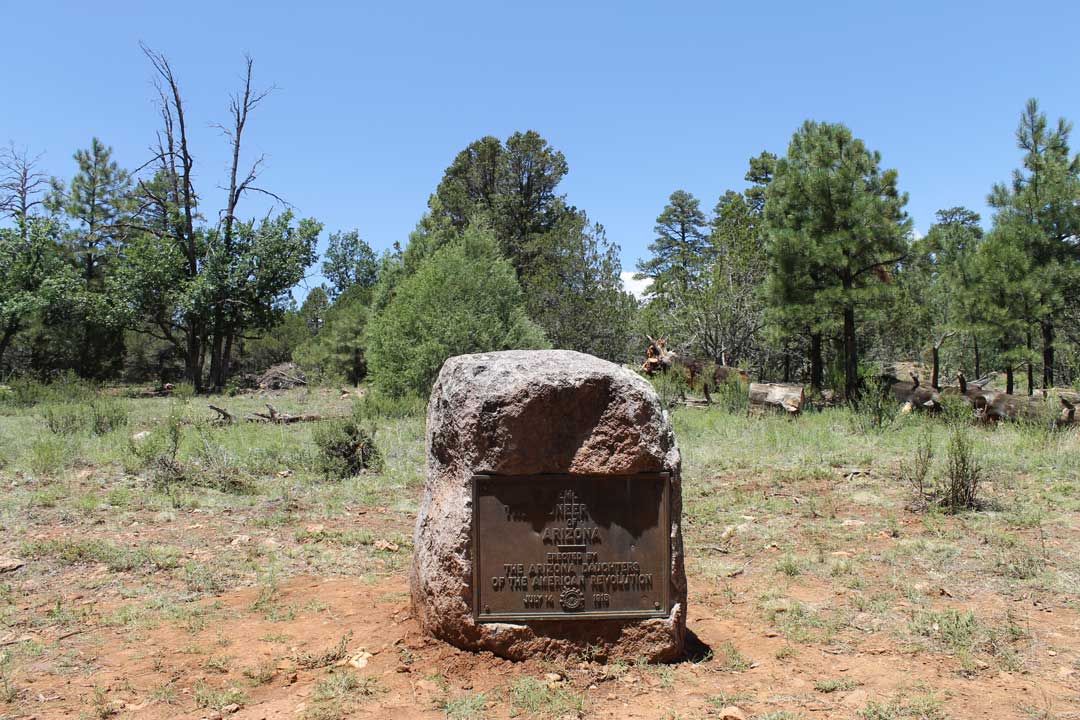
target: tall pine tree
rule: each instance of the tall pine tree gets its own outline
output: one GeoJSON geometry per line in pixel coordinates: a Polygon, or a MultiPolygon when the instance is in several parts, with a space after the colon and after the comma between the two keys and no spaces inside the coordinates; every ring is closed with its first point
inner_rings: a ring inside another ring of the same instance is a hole
{"type": "Polygon", "coordinates": [[[774,288],[771,297],[782,313],[786,311],[782,303],[786,297],[797,297],[800,312],[808,310],[812,322],[827,318],[839,319],[842,329],[844,390],[849,399],[857,395],[859,387],[858,313],[872,303],[885,284],[891,268],[906,255],[910,223],[903,209],[908,198],[897,190],[897,171],[880,169],[880,154],[870,150],[843,125],[808,121],[794,134],[786,156],[778,162],[768,189],[765,215],[770,235],[770,282],[774,288]]]}
{"type": "Polygon", "coordinates": [[[1080,257],[1076,239],[1080,234],[1080,157],[1073,155],[1068,143],[1072,125],[1061,118],[1052,129],[1034,98],[1027,103],[1016,132],[1017,146],[1024,151],[1023,166],[1013,172],[1010,182],[995,185],[989,197],[989,203],[996,211],[994,219],[995,231],[1009,236],[1003,242],[1020,249],[1030,262],[1031,276],[1026,279],[1035,294],[1031,300],[1037,304],[1032,321],[1037,324],[1041,337],[1044,386],[1049,387],[1054,383],[1054,346],[1057,328],[1068,306],[1079,299],[1074,288],[1078,279],[1077,264],[1080,257]]]}

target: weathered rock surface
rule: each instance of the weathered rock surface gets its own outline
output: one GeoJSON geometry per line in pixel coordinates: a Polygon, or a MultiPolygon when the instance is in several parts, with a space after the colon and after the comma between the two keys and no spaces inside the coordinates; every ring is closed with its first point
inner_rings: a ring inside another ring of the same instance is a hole
{"type": "Polygon", "coordinates": [[[426,631],[463,649],[486,650],[514,660],[539,655],[569,655],[590,649],[599,657],[666,661],[681,654],[685,635],[686,592],[681,531],[680,457],[669,421],[651,384],[629,370],[588,355],[569,351],[509,351],[456,357],[446,361],[433,388],[427,412],[427,477],[416,529],[411,584],[413,611],[426,631]],[[510,623],[477,623],[472,617],[471,479],[474,474],[525,475],[552,473],[585,474],[628,474],[647,472],[670,472],[671,565],[668,579],[671,614],[664,618],[639,620],[584,619],[510,623]]]}

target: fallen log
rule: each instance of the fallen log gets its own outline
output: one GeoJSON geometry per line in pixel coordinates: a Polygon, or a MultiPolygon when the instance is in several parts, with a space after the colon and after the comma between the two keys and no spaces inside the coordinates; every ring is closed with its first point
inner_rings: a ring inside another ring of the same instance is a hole
{"type": "Polygon", "coordinates": [[[276,408],[267,402],[266,406],[269,410],[269,414],[261,413],[253,413],[246,419],[256,422],[267,422],[277,424],[287,424],[299,422],[310,422],[323,420],[323,416],[316,414],[305,414],[293,415],[285,413],[280,413],[276,408]]]}
{"type": "Polygon", "coordinates": [[[903,412],[911,412],[915,410],[924,410],[935,411],[940,408],[940,394],[932,387],[922,385],[917,374],[911,373],[912,382],[896,382],[891,385],[890,389],[893,395],[903,406],[903,412]]]}
{"type": "Polygon", "coordinates": [[[800,413],[805,401],[804,387],[800,384],[782,383],[751,383],[749,387],[749,412],[762,413],[768,409],[781,411],[793,415],[800,413]]]}
{"type": "Polygon", "coordinates": [[[1006,421],[1024,421],[1034,423],[1052,423],[1057,426],[1074,425],[1076,405],[1065,397],[1060,397],[1061,410],[1055,410],[1055,404],[1048,399],[1035,396],[1017,396],[1001,392],[991,392],[982,396],[976,400],[978,422],[991,423],[1006,421]]]}
{"type": "Polygon", "coordinates": [[[218,417],[211,421],[215,424],[222,425],[228,425],[235,422],[235,417],[230,412],[225,409],[209,404],[208,407],[212,410],[218,413],[218,417]]]}
{"type": "Polygon", "coordinates": [[[1063,401],[1068,401],[1069,404],[1074,405],[1080,404],[1080,393],[1070,388],[1063,388],[1056,387],[1048,389],[1039,389],[1035,390],[1035,396],[1043,398],[1057,398],[1063,401]]]}
{"type": "MultiPolygon", "coordinates": [[[[325,419],[321,414],[295,414],[283,413],[267,403],[268,413],[251,413],[244,417],[244,421],[277,424],[288,424],[300,422],[316,422],[325,419]]],[[[214,418],[211,422],[216,425],[224,426],[237,422],[237,417],[224,408],[213,405],[207,405],[210,409],[218,413],[218,417],[214,418]]]]}

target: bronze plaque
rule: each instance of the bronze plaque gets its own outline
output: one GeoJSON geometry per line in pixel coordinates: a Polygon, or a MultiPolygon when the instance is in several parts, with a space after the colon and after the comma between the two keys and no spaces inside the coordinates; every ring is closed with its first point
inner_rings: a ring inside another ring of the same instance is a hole
{"type": "Polygon", "coordinates": [[[616,476],[553,475],[473,477],[473,543],[474,617],[481,622],[590,618],[664,618],[669,612],[670,539],[668,473],[616,476]]]}

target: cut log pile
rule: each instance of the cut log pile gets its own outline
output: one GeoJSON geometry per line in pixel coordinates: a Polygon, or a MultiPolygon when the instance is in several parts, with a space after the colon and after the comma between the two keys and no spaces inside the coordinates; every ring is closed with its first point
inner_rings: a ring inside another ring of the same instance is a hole
{"type": "Polygon", "coordinates": [[[299,366],[294,363],[286,362],[271,367],[258,376],[256,382],[259,389],[266,390],[281,390],[306,385],[306,378],[299,366]]]}
{"type": "Polygon", "coordinates": [[[749,409],[751,413],[761,413],[767,410],[774,410],[793,415],[800,414],[805,402],[805,395],[804,388],[801,384],[783,383],[751,383],[749,387],[749,409]]]}
{"type": "MultiPolygon", "coordinates": [[[[288,424],[300,422],[310,422],[323,420],[324,416],[317,414],[297,414],[281,413],[271,405],[267,403],[268,413],[250,413],[242,419],[248,422],[257,422],[277,424],[288,424]]],[[[207,406],[219,415],[212,421],[218,425],[229,425],[238,421],[237,417],[226,409],[213,405],[207,406]]]]}
{"type": "MultiPolygon", "coordinates": [[[[1052,422],[1059,426],[1077,423],[1076,412],[1080,405],[1080,393],[1068,388],[1056,388],[1038,391],[1034,397],[1017,396],[990,389],[995,374],[968,383],[962,373],[957,373],[958,385],[942,387],[938,385],[939,351],[942,344],[956,333],[947,332],[937,339],[932,349],[934,357],[929,385],[919,379],[925,369],[920,363],[907,361],[888,364],[884,368],[880,378],[888,392],[902,405],[901,413],[943,411],[943,397],[961,397],[971,408],[973,419],[986,423],[1004,421],[1052,422]],[[910,381],[898,380],[904,376],[910,376],[910,381]]],[[[674,369],[686,374],[690,389],[703,391],[704,399],[682,397],[679,402],[684,405],[707,406],[713,404],[710,392],[723,383],[735,380],[748,383],[749,412],[756,415],[771,410],[797,416],[805,406],[806,396],[802,385],[791,383],[753,383],[745,370],[700,360],[680,358],[677,353],[669,349],[665,338],[654,339],[650,337],[641,371],[650,376],[674,369]]],[[[824,391],[823,406],[837,405],[840,401],[824,391]]]]}
{"type": "Polygon", "coordinates": [[[890,389],[895,399],[903,405],[902,412],[923,411],[935,411],[940,409],[940,394],[935,388],[921,384],[919,376],[911,372],[911,382],[893,382],[890,389]]]}

